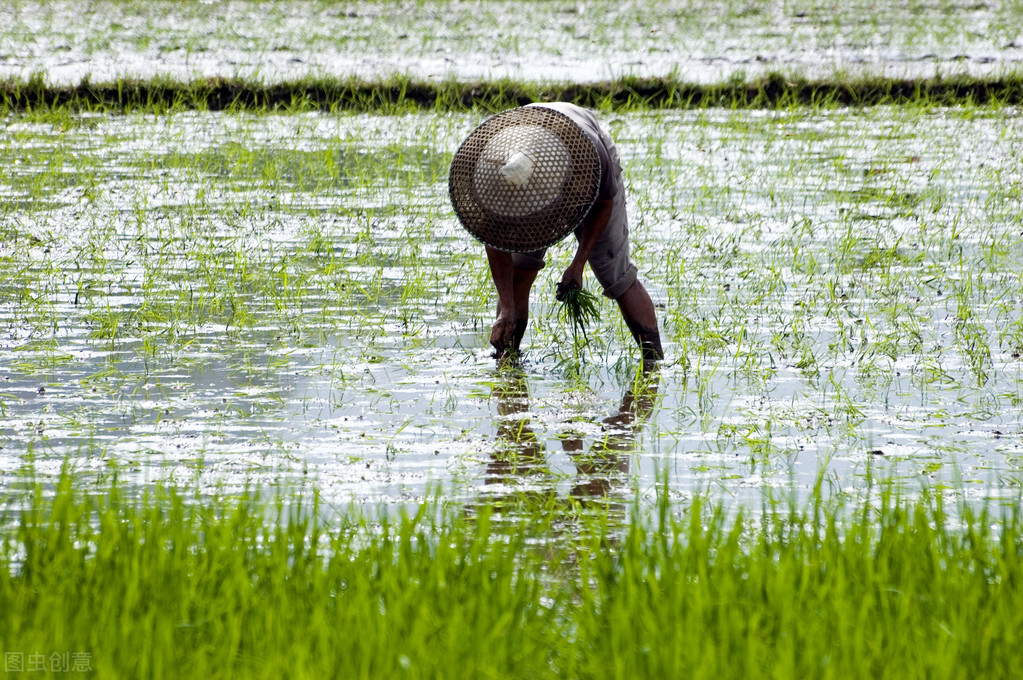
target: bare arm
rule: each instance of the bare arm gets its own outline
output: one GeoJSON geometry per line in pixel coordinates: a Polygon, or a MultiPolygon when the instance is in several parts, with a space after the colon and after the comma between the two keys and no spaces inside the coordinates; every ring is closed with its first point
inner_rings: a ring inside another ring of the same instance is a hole
{"type": "Polygon", "coordinates": [[[580,230],[577,249],[572,261],[564,273],[561,281],[557,288],[557,299],[562,299],[569,288],[582,288],[582,276],[584,267],[594,247],[603,234],[609,222],[614,204],[612,199],[597,200],[580,230]]]}

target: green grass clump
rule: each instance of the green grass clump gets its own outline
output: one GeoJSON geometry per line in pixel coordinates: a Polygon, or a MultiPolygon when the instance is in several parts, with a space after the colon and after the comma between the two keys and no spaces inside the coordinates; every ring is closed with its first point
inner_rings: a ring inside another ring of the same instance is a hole
{"type": "Polygon", "coordinates": [[[954,520],[937,496],[913,500],[885,499],[856,511],[817,504],[808,509],[766,510],[756,523],[698,503],[673,517],[668,503],[635,512],[623,527],[607,517],[550,513],[506,523],[485,506],[469,513],[428,503],[416,514],[370,522],[354,513],[329,523],[319,519],[323,510],[286,499],[272,503],[251,498],[205,501],[169,489],[130,500],[118,486],[97,497],[77,492],[66,475],[53,493],[24,492],[21,512],[6,512],[0,554],[0,653],[84,652],[96,678],[287,677],[773,678],[1011,677],[1023,659],[1016,635],[1023,622],[1023,510],[1018,502],[1005,511],[958,509],[954,520]]]}

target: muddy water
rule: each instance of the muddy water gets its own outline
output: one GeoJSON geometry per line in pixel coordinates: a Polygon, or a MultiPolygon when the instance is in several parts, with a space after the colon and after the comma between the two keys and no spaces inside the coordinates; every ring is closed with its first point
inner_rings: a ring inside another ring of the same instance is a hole
{"type": "Polygon", "coordinates": [[[1023,10],[1018,3],[894,2],[795,3],[733,2],[611,2],[601,0],[524,3],[514,1],[335,3],[301,1],[204,3],[95,1],[38,3],[15,0],[0,8],[0,77],[41,75],[52,83],[104,82],[121,76],[148,78],[159,75],[187,79],[198,76],[238,76],[269,81],[314,76],[384,77],[399,73],[425,78],[505,78],[583,82],[631,75],[664,76],[674,72],[689,81],[705,83],[775,71],[818,77],[867,74],[895,77],[926,77],[964,73],[982,76],[1019,68],[1023,56],[1023,10]]]}
{"type": "Polygon", "coordinates": [[[0,487],[11,487],[25,474],[50,475],[71,464],[84,484],[115,474],[143,485],[158,479],[221,494],[250,487],[317,489],[329,502],[414,502],[433,490],[458,501],[489,495],[537,504],[574,498],[648,496],[663,478],[679,499],[702,493],[755,506],[768,499],[863,492],[882,478],[908,491],[937,487],[976,496],[1014,496],[1023,478],[1023,330],[1020,250],[1023,124],[1020,111],[870,109],[797,114],[671,112],[606,117],[627,166],[637,263],[659,308],[668,359],[658,371],[640,376],[632,343],[609,303],[587,347],[576,346],[553,298],[553,285],[571,250],[560,245],[538,283],[524,361],[518,368],[497,368],[485,348],[494,301],[482,252],[458,227],[447,201],[445,174],[453,150],[480,119],[474,115],[356,116],[237,116],[195,113],[161,117],[70,117],[6,119],[0,141],[0,487]]]}

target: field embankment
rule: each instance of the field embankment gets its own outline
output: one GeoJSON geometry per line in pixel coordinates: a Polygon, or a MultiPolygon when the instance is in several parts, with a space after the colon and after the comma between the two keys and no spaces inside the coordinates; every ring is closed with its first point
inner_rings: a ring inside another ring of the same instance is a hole
{"type": "Polygon", "coordinates": [[[874,77],[814,80],[775,73],[750,80],[735,78],[712,84],[697,84],[673,77],[631,77],[595,83],[546,84],[509,80],[480,81],[434,80],[396,76],[379,80],[352,78],[311,78],[274,83],[220,77],[183,80],[161,77],[150,79],[122,79],[98,84],[85,80],[75,85],[52,85],[41,78],[0,80],[0,111],[23,111],[58,108],[95,112],[196,110],[311,110],[392,112],[411,110],[457,111],[475,108],[497,111],[535,101],[570,101],[589,107],[622,110],[712,107],[785,109],[797,106],[817,107],[895,105],[943,106],[961,105],[990,106],[1023,104],[1023,72],[993,77],[958,76],[917,79],[874,77]]]}

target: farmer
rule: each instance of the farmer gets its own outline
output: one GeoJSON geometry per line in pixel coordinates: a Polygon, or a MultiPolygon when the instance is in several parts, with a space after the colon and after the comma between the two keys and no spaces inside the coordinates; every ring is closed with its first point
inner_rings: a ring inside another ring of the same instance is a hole
{"type": "Polygon", "coordinates": [[[584,266],[587,261],[606,295],[617,302],[625,322],[641,350],[646,364],[663,358],[655,308],[630,259],[624,183],[617,148],[591,112],[568,103],[533,104],[507,111],[484,122],[463,144],[453,160],[449,189],[462,225],[485,244],[491,274],[498,293],[497,317],[489,338],[499,360],[518,351],[528,323],[529,294],[539,270],[543,268],[546,249],[574,230],[578,249],[556,288],[556,298],[562,301],[569,290],[581,288],[584,266]]]}

